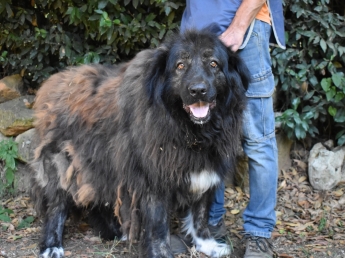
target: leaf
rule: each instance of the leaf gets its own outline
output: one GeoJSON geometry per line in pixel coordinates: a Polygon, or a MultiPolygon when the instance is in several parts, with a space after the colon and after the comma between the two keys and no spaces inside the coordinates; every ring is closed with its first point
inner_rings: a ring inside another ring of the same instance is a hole
{"type": "Polygon", "coordinates": [[[9,216],[4,214],[0,214],[0,221],[9,222],[11,222],[11,220],[9,216]]]}
{"type": "Polygon", "coordinates": [[[5,3],[7,4],[5,5],[8,16],[8,18],[10,18],[14,16],[14,14],[9,4],[5,3]]]}
{"type": "Polygon", "coordinates": [[[98,1],[98,9],[102,10],[103,9],[105,8],[108,3],[108,1],[104,0],[106,1],[98,1]]]}
{"type": "Polygon", "coordinates": [[[234,210],[231,210],[231,214],[235,215],[241,212],[239,211],[241,210],[236,209],[232,209],[234,210]]]}
{"type": "Polygon", "coordinates": [[[334,117],[336,115],[337,111],[337,109],[335,107],[329,106],[328,111],[329,114],[334,117]]]}
{"type": "Polygon", "coordinates": [[[11,169],[7,168],[6,172],[6,176],[7,184],[10,185],[13,183],[14,179],[14,171],[11,169]]]}
{"type": "Polygon", "coordinates": [[[333,195],[337,197],[340,197],[344,194],[343,189],[338,189],[337,191],[333,191],[332,194],[333,195]]]}
{"type": "Polygon", "coordinates": [[[337,92],[335,97],[334,100],[336,102],[338,102],[342,100],[343,98],[344,100],[345,94],[342,92],[337,92]]]}
{"type": "Polygon", "coordinates": [[[137,0],[133,0],[132,3],[134,8],[137,8],[138,6],[139,1],[137,0]]]}
{"type": "Polygon", "coordinates": [[[326,52],[327,48],[327,45],[324,39],[321,39],[320,41],[320,45],[323,51],[326,52]]]}
{"type": "Polygon", "coordinates": [[[340,108],[342,109],[338,110],[334,118],[334,122],[335,120],[336,122],[341,123],[345,122],[345,110],[344,108],[340,108]]]}
{"type": "Polygon", "coordinates": [[[332,80],[334,84],[336,87],[340,87],[341,85],[342,79],[343,75],[342,77],[339,73],[336,73],[332,75],[332,80]]]}
{"type": "Polygon", "coordinates": [[[294,110],[297,110],[298,107],[301,102],[301,100],[298,96],[298,98],[294,98],[292,101],[292,105],[294,110]]]}
{"type": "MultiPolygon", "coordinates": [[[[299,183],[301,183],[307,180],[307,177],[305,176],[301,176],[298,180],[299,183]]],[[[304,168],[306,169],[307,166],[305,164],[304,168]]]]}
{"type": "Polygon", "coordinates": [[[322,78],[321,85],[321,86],[326,93],[329,89],[331,85],[331,78],[324,78],[323,80],[322,78]]]}
{"type": "Polygon", "coordinates": [[[306,132],[300,125],[296,125],[295,132],[295,134],[297,138],[298,139],[300,140],[305,138],[306,136],[306,132]]]}
{"type": "Polygon", "coordinates": [[[18,229],[22,229],[30,226],[33,221],[34,221],[34,217],[33,216],[29,216],[24,219],[22,219],[17,228],[18,229]]]}
{"type": "Polygon", "coordinates": [[[345,135],[342,135],[342,136],[338,138],[337,143],[339,146],[343,146],[345,143],[345,135]]]}
{"type": "Polygon", "coordinates": [[[20,235],[12,235],[10,236],[6,239],[15,241],[22,238],[24,236],[20,235]]]}

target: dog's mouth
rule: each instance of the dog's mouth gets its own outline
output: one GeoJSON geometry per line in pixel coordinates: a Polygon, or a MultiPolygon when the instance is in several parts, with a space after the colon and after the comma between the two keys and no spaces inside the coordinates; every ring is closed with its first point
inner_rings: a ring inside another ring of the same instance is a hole
{"type": "Polygon", "coordinates": [[[216,100],[214,100],[210,103],[208,102],[200,101],[190,105],[183,104],[183,107],[188,114],[189,114],[190,118],[193,123],[202,125],[206,123],[210,120],[211,114],[210,110],[211,111],[216,105],[216,100]]]}

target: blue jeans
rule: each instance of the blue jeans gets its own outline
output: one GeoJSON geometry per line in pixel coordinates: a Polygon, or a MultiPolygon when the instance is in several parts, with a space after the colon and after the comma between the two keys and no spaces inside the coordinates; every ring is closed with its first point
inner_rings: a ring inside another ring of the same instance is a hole
{"type": "MultiPolygon", "coordinates": [[[[275,136],[275,123],[272,96],[275,87],[273,75],[271,69],[271,62],[269,50],[269,40],[271,32],[271,27],[269,24],[256,20],[250,39],[244,49],[240,50],[238,53],[245,62],[251,74],[251,81],[247,94],[247,107],[244,113],[243,134],[243,150],[248,157],[250,198],[249,202],[243,214],[244,226],[245,232],[257,236],[269,238],[274,228],[276,221],[275,210],[278,173],[278,154],[275,136]]],[[[224,184],[216,192],[215,201],[212,203],[209,214],[209,224],[215,225],[222,217],[225,212],[224,205],[224,184]],[[219,203],[222,199],[223,203],[219,203]]]]}

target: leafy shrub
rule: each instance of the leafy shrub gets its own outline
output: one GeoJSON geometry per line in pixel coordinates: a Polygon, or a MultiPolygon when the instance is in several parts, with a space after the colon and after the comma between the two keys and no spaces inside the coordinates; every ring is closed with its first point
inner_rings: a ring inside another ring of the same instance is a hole
{"type": "Polygon", "coordinates": [[[318,133],[318,137],[337,138],[339,146],[345,143],[345,80],[344,76],[345,54],[345,36],[344,17],[331,11],[329,0],[314,1],[310,0],[291,0],[286,2],[285,6],[287,50],[276,49],[272,50],[274,72],[276,76],[277,83],[280,87],[280,94],[283,98],[281,108],[283,115],[277,119],[282,122],[283,128],[290,138],[304,139],[309,136],[315,137],[318,133]]]}
{"type": "Polygon", "coordinates": [[[13,188],[14,176],[16,169],[16,159],[18,155],[18,150],[17,143],[11,139],[8,139],[0,141],[0,159],[2,162],[3,166],[3,170],[4,174],[2,179],[0,176],[0,196],[7,191],[10,193],[14,190],[13,188]]]}
{"type": "Polygon", "coordinates": [[[7,209],[3,207],[0,204],[0,221],[9,222],[11,221],[10,214],[14,213],[13,212],[11,209],[7,209]]]}
{"type": "Polygon", "coordinates": [[[114,63],[119,60],[130,58],[141,49],[157,46],[159,42],[168,32],[177,28],[181,17],[183,1],[149,0],[91,0],[87,1],[77,0],[1,0],[0,5],[0,68],[0,74],[6,75],[21,71],[25,75],[26,83],[36,83],[36,86],[51,74],[67,66],[88,63],[114,63]]]}

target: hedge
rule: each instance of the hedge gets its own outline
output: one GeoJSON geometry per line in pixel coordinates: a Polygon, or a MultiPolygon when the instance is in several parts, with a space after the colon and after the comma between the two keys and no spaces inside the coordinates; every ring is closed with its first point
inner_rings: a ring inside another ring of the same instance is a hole
{"type": "Polygon", "coordinates": [[[86,1],[78,0],[1,0],[0,5],[0,47],[1,53],[0,58],[1,76],[21,71],[25,76],[26,83],[35,87],[51,74],[67,66],[90,63],[114,63],[120,60],[128,59],[141,49],[157,46],[166,34],[178,28],[183,7],[183,1],[148,0],[103,0],[99,1],[93,0],[86,1]]]}
{"type": "MultiPolygon", "coordinates": [[[[36,89],[45,78],[67,66],[89,63],[113,63],[129,59],[141,49],[157,46],[166,35],[178,29],[185,2],[184,0],[169,1],[165,0],[84,0],[1,0],[0,8],[0,77],[20,72],[23,76],[27,86],[36,89]]],[[[277,110],[284,113],[278,119],[282,124],[284,130],[290,138],[301,140],[308,138],[334,138],[342,146],[345,142],[345,81],[344,77],[345,55],[345,23],[344,16],[345,4],[343,0],[285,0],[284,7],[286,31],[287,49],[272,48],[272,63],[277,85],[278,101],[277,110]]]]}
{"type": "Polygon", "coordinates": [[[322,0],[318,1],[308,0],[290,0],[285,2],[285,24],[286,28],[287,50],[282,50],[277,48],[272,50],[273,67],[280,97],[280,104],[279,109],[285,113],[277,120],[282,122],[283,128],[289,138],[301,140],[307,138],[335,139],[342,146],[345,142],[345,80],[344,76],[345,54],[345,21],[344,16],[345,4],[343,0],[336,1],[322,0]],[[336,9],[339,13],[334,12],[336,9]]]}

